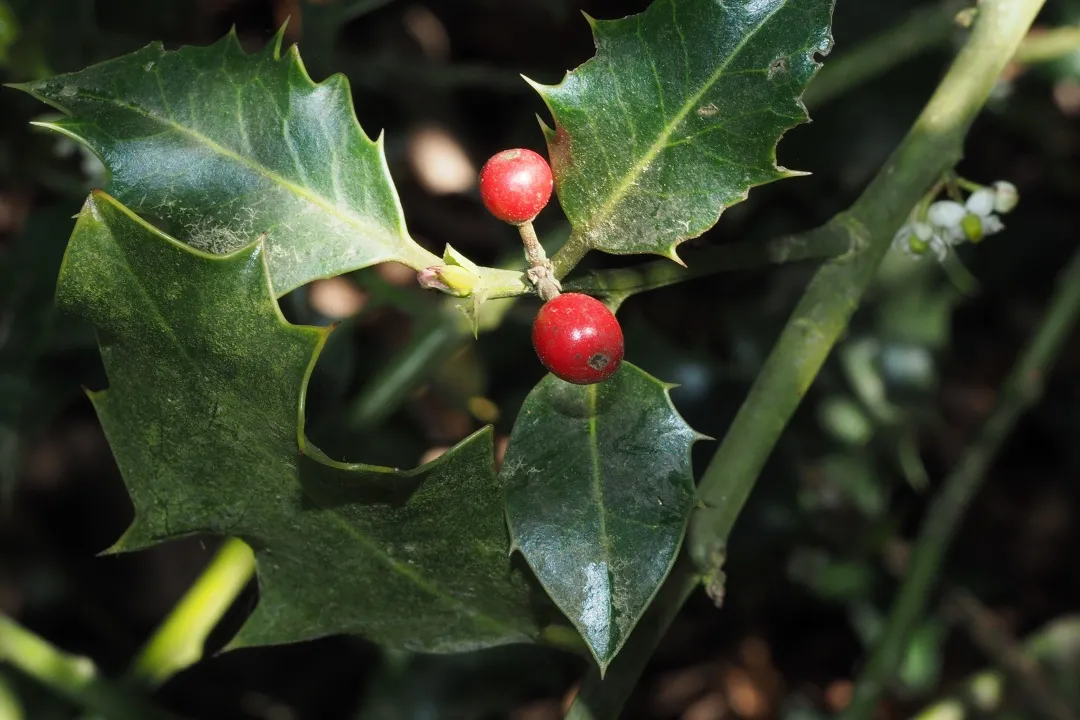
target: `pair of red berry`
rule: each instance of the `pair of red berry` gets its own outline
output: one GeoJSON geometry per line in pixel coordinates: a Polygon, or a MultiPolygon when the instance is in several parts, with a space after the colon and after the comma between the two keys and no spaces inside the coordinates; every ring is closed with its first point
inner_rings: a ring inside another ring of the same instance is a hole
{"type": "MultiPolygon", "coordinates": [[[[547,301],[538,312],[532,327],[532,342],[539,358],[548,370],[565,381],[582,385],[598,383],[610,377],[620,366],[624,351],[624,340],[620,325],[613,313],[602,303],[592,297],[578,293],[562,293],[547,301]]],[[[496,154],[482,168],[479,179],[479,189],[483,203],[494,216],[510,224],[519,225],[530,223],[549,201],[553,186],[553,177],[547,161],[537,153],[526,149],[511,149],[496,154]]]]}

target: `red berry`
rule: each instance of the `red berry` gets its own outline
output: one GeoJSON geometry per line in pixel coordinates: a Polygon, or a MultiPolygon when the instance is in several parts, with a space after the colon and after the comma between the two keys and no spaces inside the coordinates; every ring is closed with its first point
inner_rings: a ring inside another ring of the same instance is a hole
{"type": "Polygon", "coordinates": [[[568,382],[585,385],[601,382],[614,374],[621,364],[624,352],[624,341],[620,324],[612,312],[601,302],[589,296],[577,293],[563,293],[543,305],[534,321],[532,331],[533,345],[541,361],[550,372],[568,382]]]}
{"type": "Polygon", "coordinates": [[[483,203],[495,217],[512,224],[521,224],[532,220],[546,206],[552,193],[553,181],[551,170],[546,160],[540,155],[528,149],[512,149],[500,152],[488,160],[481,170],[479,178],[479,189],[483,203]]]}

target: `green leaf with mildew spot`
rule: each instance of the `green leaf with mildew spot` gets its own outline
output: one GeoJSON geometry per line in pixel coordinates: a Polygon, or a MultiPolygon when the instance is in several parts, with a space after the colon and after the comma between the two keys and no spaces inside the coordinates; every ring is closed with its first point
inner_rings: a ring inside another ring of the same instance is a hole
{"type": "Polygon", "coordinates": [[[96,328],[110,388],[91,396],[135,507],[136,519],[114,550],[130,550],[202,532],[241,537],[256,551],[260,601],[234,645],[292,642],[335,633],[356,633],[392,647],[420,651],[457,651],[533,638],[535,631],[528,586],[511,568],[500,487],[494,469],[491,429],[481,430],[432,463],[410,472],[332,462],[303,438],[303,399],[310,372],[329,330],[290,325],[282,317],[271,290],[262,240],[220,257],[199,252],[158,232],[107,195],[98,193],[87,201],[72,235],[58,283],[57,304],[88,319],[96,328]]]}
{"type": "Polygon", "coordinates": [[[724,209],[744,199],[751,187],[797,174],[776,166],[776,144],[785,131],[807,119],[800,97],[818,67],[815,55],[830,50],[831,0],[656,0],[644,13],[613,21],[591,21],[597,48],[596,56],[566,76],[559,86],[536,86],[554,118],[554,129],[545,128],[559,199],[577,238],[586,247],[616,254],[655,253],[676,259],[676,245],[713,227],[724,209]]]}
{"type": "Polygon", "coordinates": [[[246,55],[233,32],[213,45],[166,52],[160,43],[76,72],[17,87],[63,111],[67,117],[41,124],[84,143],[101,157],[109,171],[108,192],[133,210],[156,219],[175,236],[196,248],[218,253],[234,251],[262,232],[267,236],[268,262],[277,296],[317,278],[327,277],[392,259],[418,269],[437,264],[440,260],[410,239],[384,156],[382,138],[372,142],[356,121],[347,80],[338,74],[317,85],[307,75],[295,45],[282,54],[280,33],[261,53],[246,55]]]}
{"type": "Polygon", "coordinates": [[[625,361],[619,371],[604,383],[584,386],[569,384],[549,374],[529,393],[515,423],[501,473],[507,496],[507,515],[513,541],[549,594],[583,636],[602,670],[611,662],[650,603],[676,558],[695,496],[689,449],[699,436],[682,419],[671,404],[667,386],[625,361]]]}

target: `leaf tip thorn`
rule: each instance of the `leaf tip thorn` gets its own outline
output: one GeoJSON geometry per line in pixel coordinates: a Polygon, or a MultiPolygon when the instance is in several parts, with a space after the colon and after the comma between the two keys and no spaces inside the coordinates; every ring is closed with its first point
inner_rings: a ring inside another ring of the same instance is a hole
{"type": "Polygon", "coordinates": [[[687,267],[686,263],[680,258],[677,252],[676,245],[673,245],[661,254],[684,268],[687,267]]]}

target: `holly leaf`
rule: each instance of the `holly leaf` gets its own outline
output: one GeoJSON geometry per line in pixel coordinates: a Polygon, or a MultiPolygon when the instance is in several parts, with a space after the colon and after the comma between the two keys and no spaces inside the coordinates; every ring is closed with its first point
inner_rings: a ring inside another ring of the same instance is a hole
{"type": "Polygon", "coordinates": [[[172,234],[196,248],[215,253],[230,253],[264,232],[274,290],[279,296],[312,280],[395,259],[418,270],[440,262],[410,238],[385,159],[382,136],[372,142],[356,121],[347,79],[339,74],[317,84],[308,76],[295,45],[281,54],[281,33],[260,53],[245,55],[234,32],[213,45],[166,52],[160,43],[86,69],[16,86],[62,111],[67,117],[39,124],[82,142],[100,157],[109,171],[108,192],[135,211],[158,219],[172,234]]]}
{"type": "Polygon", "coordinates": [[[713,227],[724,209],[746,198],[751,187],[800,174],[776,166],[776,144],[785,131],[808,119],[800,96],[820,65],[813,57],[831,49],[830,20],[834,0],[655,0],[645,12],[615,21],[591,21],[597,54],[554,86],[535,85],[554,118],[554,129],[545,127],[558,196],[578,243],[613,254],[655,253],[677,260],[676,245],[713,227]]]}
{"type": "Polygon", "coordinates": [[[332,462],[303,438],[303,400],[310,373],[329,329],[288,325],[279,312],[266,271],[267,244],[261,239],[223,257],[202,253],[163,235],[110,197],[99,192],[89,198],[76,224],[59,278],[57,304],[90,320],[97,330],[110,389],[90,394],[136,509],[136,519],[113,550],[133,550],[190,534],[205,533],[242,537],[256,552],[261,600],[233,646],[293,642],[335,633],[358,633],[385,645],[416,651],[455,651],[530,639],[535,633],[526,583],[511,570],[500,489],[494,472],[491,429],[481,430],[436,461],[410,472],[332,462]]]}
{"type": "Polygon", "coordinates": [[[603,384],[573,385],[548,374],[528,395],[513,427],[501,474],[506,491],[507,515],[513,542],[550,596],[584,637],[602,671],[614,658],[661,585],[677,555],[695,497],[689,448],[698,437],[672,406],[666,385],[627,362],[603,384]]]}

